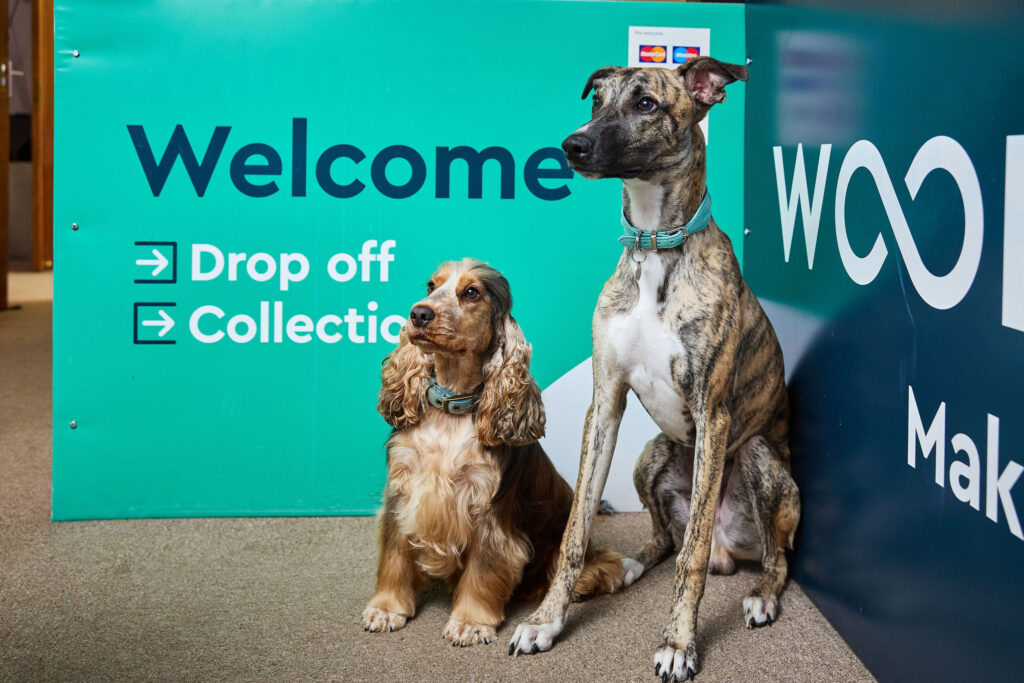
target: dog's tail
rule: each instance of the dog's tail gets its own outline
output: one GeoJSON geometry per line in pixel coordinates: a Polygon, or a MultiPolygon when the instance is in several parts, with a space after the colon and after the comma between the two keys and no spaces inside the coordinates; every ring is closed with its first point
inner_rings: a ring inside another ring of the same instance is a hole
{"type": "MultiPolygon", "coordinates": [[[[572,506],[573,490],[559,474],[537,442],[526,446],[504,447],[498,451],[504,463],[501,484],[492,502],[497,514],[511,517],[515,526],[531,544],[531,559],[524,570],[515,594],[519,599],[530,601],[542,598],[548,589],[557,568],[561,540],[572,506]]],[[[589,544],[584,557],[584,567],[573,592],[576,599],[603,593],[611,593],[623,586],[625,573],[622,555],[602,547],[589,544]]],[[[606,504],[602,506],[605,515],[611,508],[606,504]]]]}
{"type": "Polygon", "coordinates": [[[611,593],[622,587],[624,576],[624,568],[621,554],[603,547],[590,545],[585,555],[584,565],[581,575],[574,588],[574,599],[579,600],[587,597],[604,593],[611,593]]]}

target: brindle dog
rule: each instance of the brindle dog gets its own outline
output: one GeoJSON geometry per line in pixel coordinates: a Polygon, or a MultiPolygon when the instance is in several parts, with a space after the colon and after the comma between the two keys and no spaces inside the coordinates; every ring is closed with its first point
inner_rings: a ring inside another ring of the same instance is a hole
{"type": "MultiPolygon", "coordinates": [[[[514,632],[509,653],[547,651],[564,627],[574,585],[581,570],[591,524],[604,487],[628,390],[633,391],[663,432],[648,444],[636,464],[634,479],[640,498],[651,513],[653,537],[628,571],[627,583],[672,553],[675,535],[683,540],[676,562],[675,593],[670,619],[655,657],[655,672],[665,681],[691,679],[699,670],[695,624],[708,570],[727,574],[735,570],[734,559],[761,559],[764,575],[743,602],[743,622],[751,628],[773,622],[788,569],[784,549],[791,546],[800,513],[798,491],[789,471],[788,410],[782,352],[771,324],[743,279],[729,239],[711,219],[707,227],[691,234],[677,247],[658,250],[625,249],[599,298],[593,321],[594,398],[585,422],[579,476],[573,505],[562,542],[556,576],[541,606],[514,632]]],[[[593,89],[593,119],[562,143],[571,167],[586,178],[622,178],[624,216],[633,227],[647,231],[672,231],[696,214],[706,189],[705,141],[698,123],[715,103],[725,100],[725,85],[747,78],[747,68],[699,56],[677,69],[604,67],[587,81],[583,98],[593,89]]]]}

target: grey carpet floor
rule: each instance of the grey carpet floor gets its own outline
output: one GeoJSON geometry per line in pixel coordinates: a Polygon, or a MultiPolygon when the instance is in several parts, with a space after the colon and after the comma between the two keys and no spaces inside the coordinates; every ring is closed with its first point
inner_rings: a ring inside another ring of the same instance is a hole
{"type": "MultiPolygon", "coordinates": [[[[201,519],[50,523],[50,303],[26,303],[22,309],[0,313],[0,681],[185,680],[298,681],[311,680],[368,681],[407,679],[447,681],[528,681],[539,680],[654,681],[652,657],[669,612],[673,563],[662,563],[628,590],[572,606],[569,626],[551,652],[512,659],[505,652],[514,625],[529,613],[531,605],[511,604],[497,644],[461,649],[446,645],[441,638],[451,599],[440,587],[425,592],[417,615],[401,632],[367,635],[359,626],[359,615],[373,589],[376,550],[373,518],[201,519]]],[[[772,627],[749,631],[742,625],[740,601],[758,575],[751,565],[728,577],[709,577],[697,628],[704,681],[872,681],[869,673],[794,582],[783,595],[780,620],[772,627]]],[[[646,513],[599,518],[595,539],[624,552],[636,551],[650,533],[646,513]]]]}

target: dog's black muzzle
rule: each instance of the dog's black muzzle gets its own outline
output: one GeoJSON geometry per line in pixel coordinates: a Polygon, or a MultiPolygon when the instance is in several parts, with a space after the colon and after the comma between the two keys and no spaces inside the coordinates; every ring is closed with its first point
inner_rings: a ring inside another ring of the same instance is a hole
{"type": "Polygon", "coordinates": [[[630,178],[638,176],[642,172],[643,166],[623,164],[623,152],[625,146],[618,131],[613,127],[606,125],[598,128],[590,128],[587,133],[575,132],[563,141],[562,147],[570,168],[586,177],[605,177],[630,178]]]}

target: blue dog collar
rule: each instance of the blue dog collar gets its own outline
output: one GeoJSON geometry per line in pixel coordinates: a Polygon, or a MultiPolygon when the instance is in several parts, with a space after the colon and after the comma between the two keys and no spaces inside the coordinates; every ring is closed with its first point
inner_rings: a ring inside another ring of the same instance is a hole
{"type": "Polygon", "coordinates": [[[617,239],[623,246],[646,250],[653,250],[668,249],[681,245],[686,237],[707,227],[711,217],[711,197],[706,187],[702,201],[693,217],[683,226],[667,231],[652,232],[640,230],[630,225],[623,212],[621,220],[625,233],[617,239]]]}
{"type": "Polygon", "coordinates": [[[462,415],[473,411],[479,398],[477,393],[457,395],[440,385],[435,378],[430,377],[426,395],[428,402],[433,406],[449,414],[462,415]]]}

